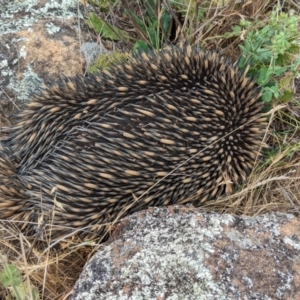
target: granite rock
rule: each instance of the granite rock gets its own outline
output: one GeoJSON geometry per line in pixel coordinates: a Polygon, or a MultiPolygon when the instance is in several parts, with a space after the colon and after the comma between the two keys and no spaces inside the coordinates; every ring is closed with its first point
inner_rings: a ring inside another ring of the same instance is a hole
{"type": "Polygon", "coordinates": [[[111,239],[105,244],[100,249],[86,265],[74,289],[72,300],[113,299],[148,299],[186,299],[193,300],[206,299],[300,299],[300,220],[293,215],[277,213],[262,215],[255,217],[234,216],[227,214],[206,213],[194,208],[176,207],[164,208],[151,208],[128,217],[121,222],[111,239]]]}

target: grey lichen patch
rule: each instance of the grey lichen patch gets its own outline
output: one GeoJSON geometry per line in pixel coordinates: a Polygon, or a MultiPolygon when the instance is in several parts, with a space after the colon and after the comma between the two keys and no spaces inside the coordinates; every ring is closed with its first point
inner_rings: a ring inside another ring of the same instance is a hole
{"type": "Polygon", "coordinates": [[[245,276],[242,278],[243,280],[250,289],[253,287],[253,283],[251,279],[252,278],[250,278],[246,276],[245,276]]]}
{"type": "Polygon", "coordinates": [[[276,296],[280,299],[286,299],[285,294],[286,292],[291,290],[291,285],[294,279],[294,277],[291,273],[287,272],[284,272],[278,271],[279,278],[281,278],[281,285],[277,288],[276,292],[276,296]]]}
{"type": "Polygon", "coordinates": [[[249,217],[244,220],[245,224],[245,226],[249,227],[253,227],[258,233],[259,231],[268,229],[274,236],[276,236],[280,235],[280,225],[279,218],[281,217],[284,219],[281,221],[287,220],[291,220],[295,217],[291,214],[269,214],[271,215],[267,214],[266,215],[262,215],[258,217],[249,217]],[[256,225],[258,221],[265,225],[263,227],[259,227],[255,226],[255,223],[256,225]]]}
{"type": "Polygon", "coordinates": [[[60,31],[60,27],[55,25],[54,24],[50,22],[51,23],[46,23],[45,25],[46,29],[49,34],[53,34],[58,32],[60,31]]]}
{"type": "Polygon", "coordinates": [[[3,22],[0,22],[0,30],[1,34],[9,34],[32,27],[39,19],[58,18],[63,18],[65,19],[77,17],[82,18],[82,14],[79,9],[77,11],[78,0],[54,0],[48,1],[26,0],[20,1],[8,1],[4,4],[0,6],[0,18],[3,22]]]}
{"type": "Polygon", "coordinates": [[[285,243],[292,246],[295,249],[299,251],[300,251],[300,241],[298,239],[296,240],[286,236],[285,238],[284,236],[284,243],[285,243]]]}
{"type": "Polygon", "coordinates": [[[12,89],[18,95],[18,99],[22,101],[28,100],[28,99],[32,94],[38,90],[40,85],[42,81],[38,76],[32,69],[30,65],[29,65],[23,74],[23,78],[19,79],[13,76],[11,78],[8,88],[12,89]]]}
{"type": "Polygon", "coordinates": [[[235,230],[229,230],[228,234],[227,232],[227,237],[229,238],[237,244],[239,245],[239,247],[247,249],[256,248],[256,244],[255,241],[252,240],[243,233],[238,232],[235,230]]]}
{"type": "Polygon", "coordinates": [[[8,65],[8,63],[6,59],[5,59],[1,61],[0,62],[0,70],[6,68],[8,65]]]}
{"type": "Polygon", "coordinates": [[[27,55],[25,46],[22,46],[19,53],[20,57],[25,58],[26,58],[27,55]]]}
{"type": "Polygon", "coordinates": [[[81,52],[82,52],[85,58],[85,60],[88,65],[92,64],[100,53],[106,53],[106,49],[100,44],[87,42],[83,44],[81,48],[81,52]]]}

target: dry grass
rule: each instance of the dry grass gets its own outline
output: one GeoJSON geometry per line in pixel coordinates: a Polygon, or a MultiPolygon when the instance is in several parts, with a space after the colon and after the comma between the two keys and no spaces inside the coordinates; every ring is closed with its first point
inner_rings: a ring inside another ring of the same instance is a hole
{"type": "MultiPolygon", "coordinates": [[[[294,86],[296,98],[283,107],[277,104],[273,108],[264,142],[276,149],[272,156],[265,156],[263,160],[257,160],[257,165],[244,187],[233,195],[204,205],[204,210],[235,214],[241,214],[253,216],[263,213],[277,211],[292,213],[298,215],[300,206],[300,133],[299,129],[300,109],[300,87],[294,86]],[[275,133],[279,131],[284,132],[281,136],[275,133]]],[[[67,299],[85,263],[101,245],[93,242],[84,242],[73,239],[65,239],[60,242],[60,247],[50,247],[54,242],[37,243],[33,240],[25,237],[14,225],[13,220],[9,223],[0,222],[0,263],[8,262],[17,266],[22,272],[24,282],[30,283],[39,289],[40,299],[67,299]]],[[[239,57],[238,43],[240,42],[238,38],[227,40],[221,38],[222,34],[227,31],[242,18],[265,19],[269,8],[277,1],[248,1],[237,10],[232,3],[224,8],[209,6],[206,20],[193,30],[193,23],[187,19],[177,33],[177,39],[185,33],[188,25],[192,27],[193,33],[187,38],[192,42],[198,43],[199,41],[208,48],[222,48],[223,52],[234,58],[239,57]]],[[[1,126],[8,126],[12,122],[8,117],[7,110],[2,108],[1,126]]],[[[3,299],[10,292],[2,288],[0,298],[3,299]]],[[[10,111],[15,106],[11,104],[10,111]]]]}
{"type": "MultiPolygon", "coordinates": [[[[278,118],[283,111],[287,109],[284,105],[279,105],[273,109],[269,123],[268,130],[264,139],[274,147],[279,147],[279,150],[269,158],[265,157],[263,161],[257,162],[257,166],[253,172],[249,177],[248,181],[242,189],[231,196],[219,200],[219,201],[205,205],[204,208],[209,210],[213,209],[223,213],[230,213],[248,215],[254,216],[258,214],[276,211],[286,212],[298,214],[300,207],[300,153],[300,133],[297,127],[292,130],[290,126],[284,126],[286,130],[290,130],[289,134],[284,135],[281,139],[274,135],[274,131],[277,126],[283,125],[278,118]]],[[[300,98],[297,98],[298,108],[300,107],[300,98]]]]}

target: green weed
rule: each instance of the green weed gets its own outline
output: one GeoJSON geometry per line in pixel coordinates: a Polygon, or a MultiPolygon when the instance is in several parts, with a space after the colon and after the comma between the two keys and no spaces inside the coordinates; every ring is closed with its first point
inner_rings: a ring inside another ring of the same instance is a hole
{"type": "Polygon", "coordinates": [[[134,2],[129,2],[125,0],[107,1],[89,0],[87,1],[95,7],[95,12],[89,14],[86,24],[102,37],[117,41],[121,40],[131,44],[133,50],[137,52],[141,51],[146,52],[153,49],[161,49],[165,45],[177,42],[180,38],[185,37],[191,42],[195,40],[194,36],[197,29],[197,25],[205,19],[206,13],[209,9],[209,2],[203,1],[201,10],[198,1],[182,0],[171,1],[151,0],[141,0],[134,2]],[[111,9],[111,14],[113,14],[113,7],[120,7],[124,16],[130,23],[137,36],[130,35],[126,30],[122,30],[116,26],[112,25],[102,13],[111,9]]]}
{"type": "Polygon", "coordinates": [[[299,47],[297,41],[299,34],[298,24],[300,20],[299,16],[294,15],[281,12],[281,8],[277,7],[270,15],[268,21],[259,21],[253,22],[242,20],[239,25],[233,27],[233,31],[224,35],[228,37],[238,36],[245,41],[239,46],[242,51],[241,58],[239,62],[239,66],[242,70],[248,65],[250,65],[249,73],[257,79],[257,83],[261,86],[262,94],[262,100],[267,103],[276,98],[282,102],[288,102],[294,96],[292,86],[295,75],[300,63],[300,59],[295,59],[296,55],[299,51],[299,47]]]}
{"type": "Polygon", "coordinates": [[[9,300],[7,299],[28,300],[26,299],[38,300],[39,298],[39,294],[37,289],[29,283],[27,281],[23,281],[22,278],[21,274],[18,268],[14,265],[6,263],[3,263],[3,269],[1,273],[0,274],[0,281],[2,285],[10,291],[10,295],[5,299],[9,300]]]}

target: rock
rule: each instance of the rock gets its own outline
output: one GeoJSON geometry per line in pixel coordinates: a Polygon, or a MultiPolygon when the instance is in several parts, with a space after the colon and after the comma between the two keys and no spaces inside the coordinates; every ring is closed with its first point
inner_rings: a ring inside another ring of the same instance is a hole
{"type": "Polygon", "coordinates": [[[108,52],[100,42],[100,44],[93,42],[94,43],[87,42],[82,45],[81,50],[85,58],[87,65],[91,65],[96,59],[100,53],[109,53],[109,50],[108,52]]]}
{"type": "Polygon", "coordinates": [[[31,92],[36,90],[39,85],[44,81],[51,81],[57,79],[59,75],[72,76],[83,73],[83,68],[85,61],[80,49],[80,41],[87,41],[92,39],[91,35],[84,24],[84,7],[78,4],[78,0],[55,0],[51,1],[43,0],[39,1],[27,0],[22,1],[5,1],[0,7],[0,104],[11,99],[26,100],[30,99],[31,92]]]}
{"type": "Polygon", "coordinates": [[[189,208],[176,206],[165,208],[152,208],[135,214],[124,219],[120,224],[112,237],[92,258],[86,265],[74,289],[71,300],[90,299],[104,299],[108,300],[117,299],[180,299],[206,299],[300,299],[300,220],[292,215],[278,213],[263,215],[256,217],[245,217],[202,212],[194,208],[189,208]]]}

